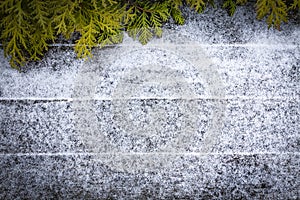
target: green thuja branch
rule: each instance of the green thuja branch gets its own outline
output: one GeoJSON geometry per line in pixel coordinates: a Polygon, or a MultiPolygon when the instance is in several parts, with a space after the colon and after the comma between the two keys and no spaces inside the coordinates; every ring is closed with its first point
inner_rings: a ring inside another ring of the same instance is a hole
{"type": "Polygon", "coordinates": [[[91,55],[91,49],[96,46],[100,44],[102,46],[109,44],[117,43],[122,41],[121,29],[122,27],[121,22],[123,15],[122,7],[115,6],[114,7],[115,3],[111,1],[108,2],[109,6],[103,8],[104,0],[100,4],[96,2],[83,2],[79,10],[75,15],[76,29],[81,35],[80,39],[76,41],[75,50],[79,57],[85,58],[91,55]]]}
{"type": "Polygon", "coordinates": [[[50,13],[52,14],[52,20],[56,35],[61,34],[65,36],[66,38],[70,38],[72,33],[75,31],[75,26],[76,22],[75,17],[75,12],[76,8],[80,7],[80,1],[60,0],[52,0],[54,1],[49,1],[48,6],[50,5],[51,6],[50,10],[54,13],[50,13]]]}
{"type": "Polygon", "coordinates": [[[130,7],[127,12],[125,19],[127,30],[130,36],[134,38],[138,38],[141,43],[145,44],[154,36],[161,37],[162,33],[162,29],[161,28],[162,24],[168,20],[170,16],[169,7],[169,2],[167,1],[163,2],[149,3],[149,1],[141,1],[134,3],[130,4],[130,7]]]}
{"type": "Polygon", "coordinates": [[[122,24],[123,19],[125,11],[125,6],[120,3],[112,2],[114,1],[108,1],[111,3],[109,7],[103,7],[97,8],[97,11],[95,15],[97,19],[97,24],[99,28],[98,30],[97,37],[97,43],[102,47],[106,45],[119,43],[122,42],[123,37],[122,30],[124,27],[122,24]]]}
{"type": "Polygon", "coordinates": [[[32,0],[28,5],[30,9],[30,14],[32,21],[34,21],[31,32],[31,36],[29,40],[30,44],[34,44],[36,45],[32,45],[29,49],[30,59],[33,60],[39,60],[42,55],[43,55],[44,51],[48,50],[48,46],[50,41],[53,42],[55,38],[54,35],[54,31],[52,26],[51,25],[51,19],[49,18],[49,14],[47,10],[46,2],[41,1],[37,0],[32,0]]]}
{"type": "Polygon", "coordinates": [[[228,10],[228,13],[230,16],[234,16],[233,15],[235,12],[237,5],[236,1],[234,0],[226,0],[223,4],[223,6],[222,7],[228,10]]]}
{"type": "Polygon", "coordinates": [[[170,0],[169,2],[170,8],[170,12],[171,16],[175,21],[176,23],[180,25],[184,24],[185,20],[184,17],[183,17],[180,9],[183,5],[183,4],[182,0],[170,0]]]}
{"type": "Polygon", "coordinates": [[[294,0],[290,7],[288,8],[291,10],[296,10],[298,7],[298,12],[300,8],[300,0],[294,0]]]}
{"type": "Polygon", "coordinates": [[[205,1],[201,0],[186,0],[186,1],[189,6],[189,7],[193,9],[199,13],[203,12],[203,9],[204,11],[206,5],[205,1]]]}
{"type": "MultiPolygon", "coordinates": [[[[39,60],[50,45],[61,35],[68,39],[75,32],[79,33],[80,37],[75,41],[74,48],[79,58],[86,58],[92,55],[91,51],[93,47],[101,47],[122,42],[124,30],[128,32],[130,36],[144,44],[148,42],[154,37],[161,37],[163,32],[162,29],[163,24],[171,18],[178,24],[184,24],[185,20],[182,14],[182,8],[186,6],[199,13],[205,10],[208,4],[214,5],[214,0],[0,0],[0,41],[3,47],[5,56],[9,57],[11,66],[17,68],[32,60],[39,60]]],[[[269,27],[273,26],[279,29],[282,22],[287,22],[290,12],[299,12],[300,4],[300,0],[288,0],[288,4],[285,0],[257,0],[256,5],[258,19],[266,19],[269,27]]],[[[246,3],[248,0],[224,0],[223,4],[223,8],[227,9],[229,14],[233,15],[237,7],[246,3]]]]}
{"type": "Polygon", "coordinates": [[[29,43],[31,36],[31,29],[33,25],[29,20],[30,16],[28,12],[21,3],[25,3],[20,0],[11,0],[7,2],[1,2],[1,10],[4,16],[1,21],[1,29],[3,29],[1,33],[1,39],[4,46],[4,52],[5,56],[11,56],[10,62],[11,66],[17,69],[19,65],[23,65],[27,60],[26,55],[30,50],[29,43]]]}
{"type": "Polygon", "coordinates": [[[279,29],[282,22],[287,22],[287,17],[288,13],[287,10],[287,6],[283,0],[258,0],[256,5],[257,7],[257,15],[258,19],[263,19],[261,18],[267,17],[268,28],[269,27],[274,26],[279,29]]]}
{"type": "Polygon", "coordinates": [[[225,0],[222,6],[225,9],[227,9],[229,15],[232,16],[233,16],[236,10],[237,6],[243,5],[247,3],[247,0],[225,0]]]}

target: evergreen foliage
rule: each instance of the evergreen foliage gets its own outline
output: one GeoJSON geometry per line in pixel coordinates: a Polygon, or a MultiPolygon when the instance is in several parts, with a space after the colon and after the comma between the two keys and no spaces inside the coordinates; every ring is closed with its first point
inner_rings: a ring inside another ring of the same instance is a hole
{"type": "MultiPolygon", "coordinates": [[[[75,50],[79,58],[86,58],[91,56],[91,49],[96,46],[102,47],[109,44],[121,43],[123,36],[123,32],[127,31],[130,36],[139,40],[142,44],[146,44],[153,36],[162,37],[162,25],[171,18],[178,24],[184,24],[184,18],[181,11],[182,6],[187,6],[200,14],[209,4],[214,5],[213,0],[104,0],[0,0],[0,41],[3,45],[5,56],[9,56],[11,66],[17,68],[32,60],[39,60],[48,48],[49,44],[53,43],[58,36],[62,35],[66,38],[70,38],[73,32],[77,32],[81,35],[75,44],[75,50]]],[[[256,5],[258,19],[266,19],[268,26],[272,27],[280,28],[280,24],[287,21],[289,16],[289,11],[293,10],[298,12],[300,7],[300,0],[291,0],[290,4],[283,0],[257,0],[256,5]]],[[[223,8],[227,9],[229,14],[233,15],[237,6],[247,3],[247,0],[224,0],[223,4],[223,8]]]]}
{"type": "Polygon", "coordinates": [[[277,1],[271,0],[258,0],[257,3],[257,15],[258,19],[262,19],[264,17],[268,15],[267,20],[267,22],[269,27],[273,25],[277,27],[279,30],[280,26],[280,23],[283,22],[287,22],[287,6],[283,0],[275,0],[277,1]]]}

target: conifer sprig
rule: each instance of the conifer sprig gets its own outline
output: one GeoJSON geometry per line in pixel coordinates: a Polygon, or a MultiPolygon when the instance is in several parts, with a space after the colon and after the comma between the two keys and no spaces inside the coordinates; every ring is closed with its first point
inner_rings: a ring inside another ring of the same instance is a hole
{"type": "MultiPolygon", "coordinates": [[[[161,37],[163,32],[162,29],[163,24],[171,18],[178,24],[184,24],[185,20],[182,14],[181,7],[186,6],[199,13],[203,11],[209,4],[214,4],[214,0],[0,0],[0,41],[3,45],[5,56],[9,56],[11,66],[17,68],[32,60],[39,60],[47,50],[50,44],[54,42],[57,37],[61,35],[68,39],[75,32],[79,33],[80,37],[75,43],[74,48],[79,58],[86,58],[92,55],[91,52],[92,48],[96,46],[102,47],[109,44],[113,44],[122,42],[124,29],[132,37],[139,40],[142,44],[146,44],[154,37],[161,37]]],[[[280,28],[280,24],[287,21],[289,16],[290,11],[294,11],[299,12],[300,4],[300,0],[291,0],[288,5],[285,0],[257,0],[256,5],[258,19],[266,19],[268,26],[272,27],[280,28]]],[[[229,14],[233,16],[237,6],[245,4],[248,0],[224,0],[223,8],[227,9],[229,14]]]]}
{"type": "Polygon", "coordinates": [[[11,0],[5,4],[1,5],[1,9],[5,14],[9,13],[2,18],[1,23],[1,28],[5,27],[1,34],[1,39],[4,46],[4,52],[5,56],[11,56],[10,62],[11,66],[17,69],[19,65],[24,65],[27,60],[26,55],[29,48],[28,41],[30,41],[32,24],[29,21],[30,17],[27,11],[22,7],[22,1],[18,1],[11,0]]]}
{"type": "Polygon", "coordinates": [[[294,0],[290,7],[289,6],[289,10],[294,10],[298,9],[299,12],[300,8],[300,0],[294,0]]]}
{"type": "Polygon", "coordinates": [[[225,0],[223,3],[222,7],[225,9],[227,9],[229,15],[232,16],[233,16],[236,10],[237,6],[243,5],[247,3],[247,0],[225,0]]]}
{"type": "Polygon", "coordinates": [[[189,6],[189,7],[193,9],[199,13],[203,12],[204,8],[205,10],[206,2],[202,0],[186,0],[186,1],[189,6]]]}
{"type": "Polygon", "coordinates": [[[183,17],[180,9],[183,5],[183,4],[182,0],[171,0],[169,1],[170,7],[170,12],[171,16],[175,21],[177,24],[182,25],[183,25],[185,21],[184,17],[183,17]]]}
{"type": "Polygon", "coordinates": [[[269,29],[272,25],[274,26],[278,29],[280,29],[280,24],[283,22],[287,22],[287,14],[288,16],[287,6],[283,0],[258,0],[257,3],[257,15],[258,19],[261,19],[267,16],[267,21],[269,29]]]}

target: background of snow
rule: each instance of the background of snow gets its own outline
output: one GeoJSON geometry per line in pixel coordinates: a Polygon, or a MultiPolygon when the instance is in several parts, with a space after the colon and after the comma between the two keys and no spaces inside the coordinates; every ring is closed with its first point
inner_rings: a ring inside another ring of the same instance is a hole
{"type": "Polygon", "coordinates": [[[162,38],[153,40],[145,47],[125,36],[122,44],[94,51],[94,58],[87,62],[75,59],[75,53],[68,47],[52,47],[41,62],[28,64],[22,73],[12,70],[0,49],[0,162],[0,199],[25,198],[101,199],[110,198],[141,199],[150,197],[166,199],[173,198],[212,198],[257,199],[261,198],[282,199],[299,199],[300,179],[299,165],[300,132],[300,26],[295,21],[282,25],[282,31],[268,30],[266,23],[257,21],[250,5],[238,9],[234,17],[229,17],[225,11],[208,9],[204,14],[199,15],[186,11],[188,18],[187,23],[179,27],[173,24],[167,24],[162,38]],[[161,71],[161,74],[170,74],[171,80],[184,77],[193,93],[192,97],[181,84],[166,85],[155,79],[147,79],[147,73],[142,70],[138,73],[143,77],[130,76],[122,79],[125,72],[132,67],[140,67],[155,60],[163,66],[176,69],[161,71]],[[223,91],[212,93],[208,89],[212,84],[204,76],[205,70],[197,74],[188,63],[196,62],[200,57],[205,69],[211,69],[224,85],[223,91]],[[217,132],[208,132],[213,118],[220,121],[214,127],[217,132]],[[118,99],[120,92],[130,99],[118,99]],[[153,117],[154,113],[163,114],[165,118],[153,117]],[[219,137],[212,143],[206,143],[214,136],[219,137]],[[191,53],[180,59],[182,51],[191,53]],[[190,133],[186,138],[183,133],[189,128],[190,133]],[[164,55],[161,49],[174,53],[164,55]],[[209,152],[203,149],[204,145],[209,145],[209,152]],[[123,80],[124,91],[119,83],[123,80]],[[185,95],[179,97],[182,91],[185,95]]]}

